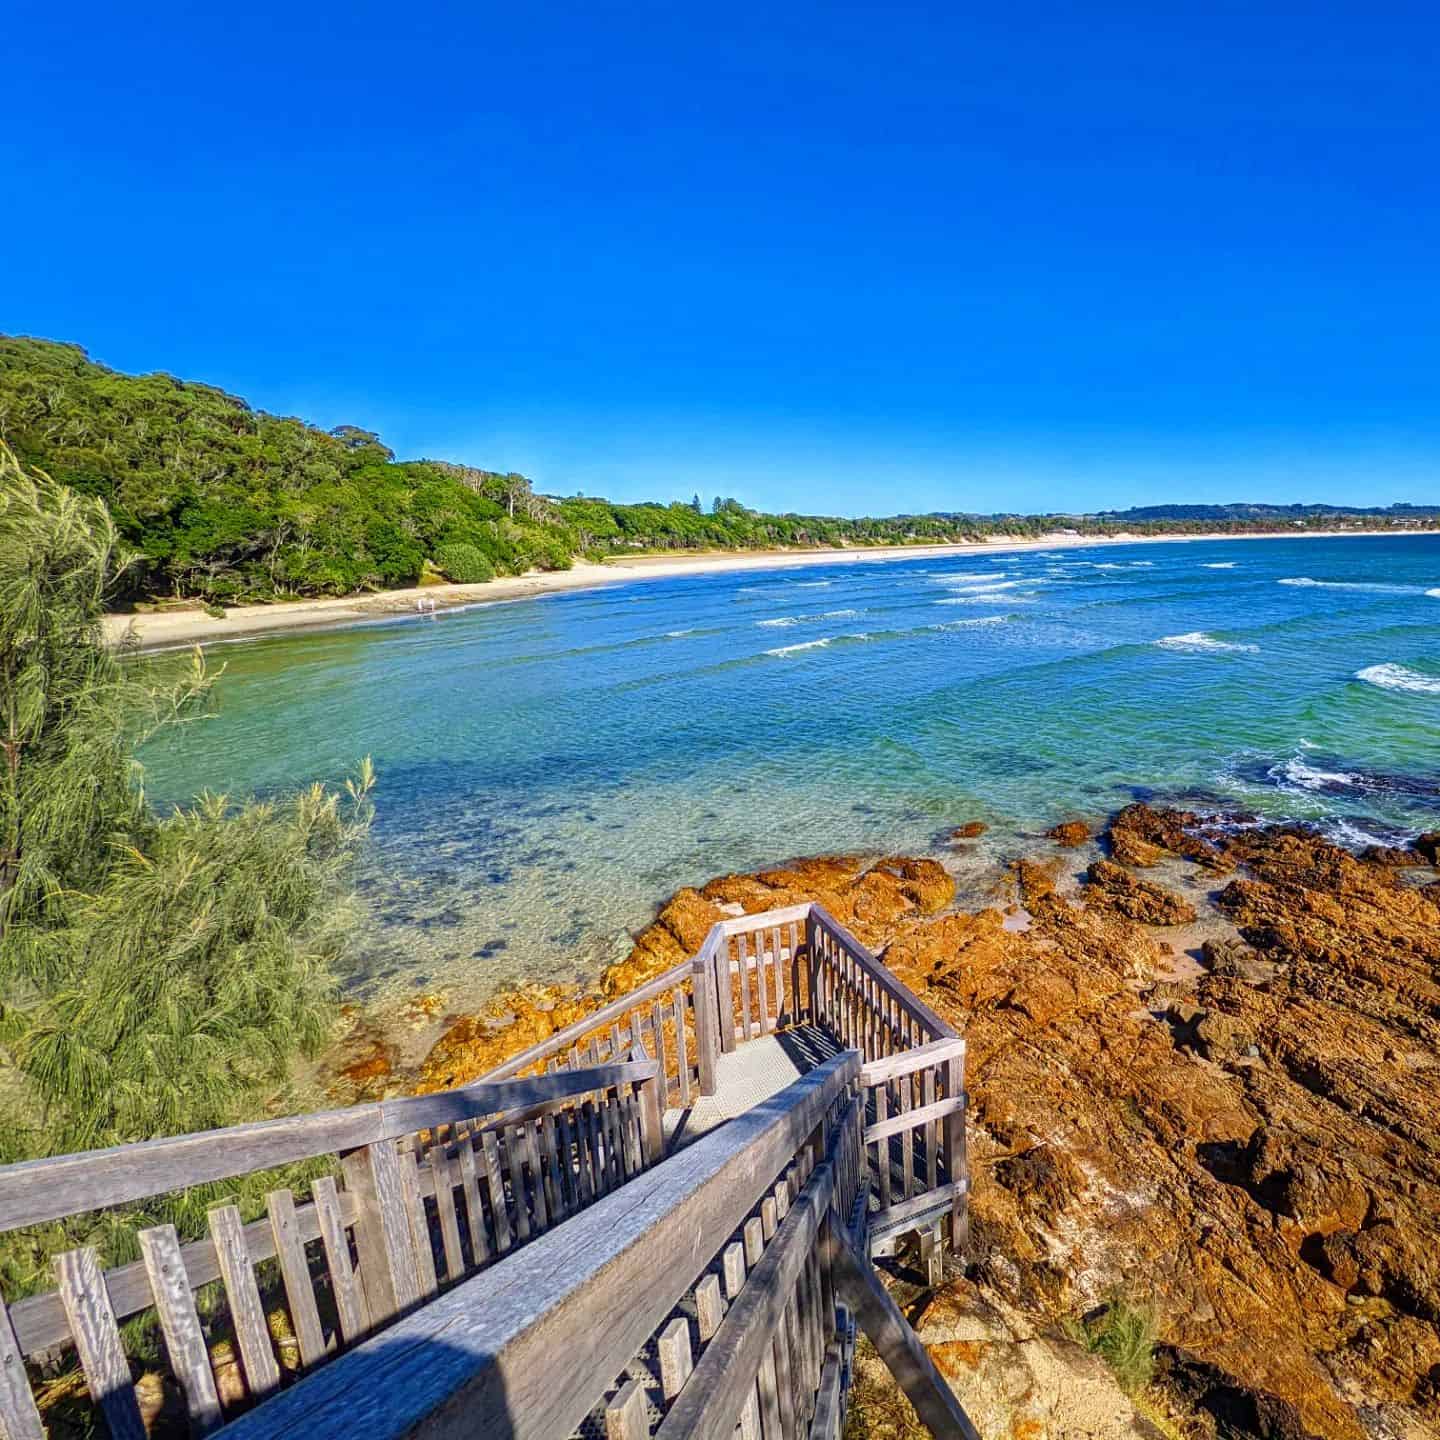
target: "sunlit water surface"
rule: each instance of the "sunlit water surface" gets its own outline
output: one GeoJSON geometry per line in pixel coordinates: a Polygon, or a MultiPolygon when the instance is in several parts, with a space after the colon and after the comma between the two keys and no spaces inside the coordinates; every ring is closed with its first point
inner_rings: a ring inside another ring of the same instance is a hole
{"type": "Polygon", "coordinates": [[[1198,542],[987,555],[653,580],[453,613],[226,646],[217,717],[157,742],[146,755],[152,796],[180,803],[204,787],[239,794],[340,778],[366,753],[378,766],[377,820],[361,883],[372,916],[350,986],[361,995],[437,984],[471,1000],[515,980],[592,978],[676,886],[823,850],[930,851],[950,857],[965,884],[1061,817],[1100,814],[1139,796],[1323,822],[1350,843],[1397,838],[1436,823],[1440,790],[1440,536],[1327,540],[1198,542]],[[950,827],[978,816],[994,827],[976,851],[945,846],[950,827]]]}

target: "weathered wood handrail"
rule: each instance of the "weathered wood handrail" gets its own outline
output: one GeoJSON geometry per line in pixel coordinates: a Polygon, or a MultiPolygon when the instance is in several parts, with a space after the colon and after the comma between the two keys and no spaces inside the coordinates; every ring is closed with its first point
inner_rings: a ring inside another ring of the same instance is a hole
{"type": "Polygon", "coordinates": [[[824,1064],[775,1097],[703,1138],[495,1269],[475,1277],[230,1426],[232,1440],[269,1440],[301,1431],[345,1433],[353,1440],[393,1440],[422,1433],[430,1440],[493,1434],[511,1440],[556,1440],[571,1433],[708,1267],[858,1078],[860,1057],[849,1051],[824,1064]]]}
{"type": "Polygon", "coordinates": [[[138,1232],[143,1259],[101,1274],[95,1250],[86,1247],[55,1257],[59,1287],[0,1310],[0,1434],[11,1440],[37,1435],[40,1420],[24,1377],[24,1359],[75,1345],[89,1389],[113,1436],[143,1436],[118,1328],[124,1318],[154,1308],[165,1331],[170,1361],[199,1432],[212,1428],[222,1412],[194,1293],[218,1279],[223,1285],[249,1397],[264,1398],[281,1381],[264,1306],[254,1266],[275,1257],[301,1369],[323,1363],[337,1344],[351,1345],[635,1177],[662,1155],[657,1063],[641,1050],[615,1064],[468,1086],[455,1090],[0,1168],[0,1210],[9,1228],[145,1201],[166,1193],[329,1155],[338,1156],[342,1178],[319,1176],[302,1204],[286,1188],[270,1191],[266,1216],[246,1226],[234,1204],[209,1210],[210,1237],[183,1244],[168,1224],[138,1232]],[[317,1281],[333,1302],[329,1340],[317,1304],[317,1281]],[[306,1252],[318,1240],[323,1269],[306,1252]]]}
{"type": "Polygon", "coordinates": [[[647,1059],[503,1082],[486,1081],[431,1095],[398,1098],[356,1106],[18,1163],[0,1168],[0,1231],[135,1202],[178,1190],[273,1168],[507,1110],[655,1077],[657,1064],[647,1059]]]}

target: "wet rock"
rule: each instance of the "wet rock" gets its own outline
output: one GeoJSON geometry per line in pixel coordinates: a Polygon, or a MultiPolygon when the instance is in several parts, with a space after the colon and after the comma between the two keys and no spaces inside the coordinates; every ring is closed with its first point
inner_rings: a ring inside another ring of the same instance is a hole
{"type": "Polygon", "coordinates": [[[1378,845],[1372,845],[1365,848],[1360,854],[1360,858],[1367,863],[1398,868],[1410,867],[1426,863],[1424,858],[1415,849],[1378,845]]]}
{"type": "Polygon", "coordinates": [[[955,894],[955,880],[936,860],[925,858],[905,858],[893,862],[892,868],[902,881],[902,891],[919,909],[923,915],[932,915],[943,909],[953,901],[955,894]]]}
{"type": "Polygon", "coordinates": [[[1164,926],[1192,923],[1197,918],[1193,905],[1156,884],[1135,877],[1114,861],[1102,859],[1091,865],[1087,872],[1088,887],[1086,894],[1088,904],[1111,909],[1141,923],[1164,926]]]}
{"type": "Polygon", "coordinates": [[[977,838],[986,833],[989,827],[985,822],[977,820],[971,820],[957,827],[950,832],[951,838],[955,840],[968,840],[977,838]]]}
{"type": "Polygon", "coordinates": [[[1217,869],[1229,868],[1227,859],[1215,846],[1191,831],[1200,818],[1192,812],[1166,808],[1155,808],[1137,803],[1126,807],[1112,819],[1108,832],[1112,855],[1122,864],[1143,867],[1153,866],[1167,855],[1180,856],[1217,869]]]}
{"type": "Polygon", "coordinates": [[[1413,849],[1425,860],[1432,865],[1440,866],[1440,830],[1425,832],[1417,837],[1413,844],[1413,849]]]}
{"type": "Polygon", "coordinates": [[[1065,848],[1076,848],[1086,843],[1090,838],[1090,829],[1084,822],[1076,820],[1060,823],[1046,832],[1046,836],[1065,848]]]}

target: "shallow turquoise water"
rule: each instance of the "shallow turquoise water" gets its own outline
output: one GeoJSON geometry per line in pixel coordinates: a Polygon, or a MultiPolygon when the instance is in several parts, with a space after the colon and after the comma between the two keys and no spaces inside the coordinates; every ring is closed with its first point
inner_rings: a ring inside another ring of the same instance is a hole
{"type": "Polygon", "coordinates": [[[1327,540],[1200,542],[975,556],[654,580],[442,615],[224,647],[219,716],[154,745],[146,758],[153,797],[178,802],[201,788],[266,791],[339,776],[367,752],[378,767],[377,821],[363,884],[374,918],[354,984],[362,991],[442,982],[468,997],[516,979],[592,977],[674,887],[826,849],[929,850],[955,857],[965,881],[1061,817],[1102,813],[1141,795],[1322,822],[1353,843],[1414,832],[1440,817],[1440,536],[1327,540]],[[994,825],[980,850],[959,858],[941,842],[952,825],[977,816],[994,825]]]}

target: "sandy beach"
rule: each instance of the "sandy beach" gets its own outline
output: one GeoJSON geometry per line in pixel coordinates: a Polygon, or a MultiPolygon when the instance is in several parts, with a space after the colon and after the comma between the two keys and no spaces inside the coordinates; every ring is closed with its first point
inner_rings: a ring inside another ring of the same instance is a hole
{"type": "Polygon", "coordinates": [[[849,549],[781,550],[643,555],[598,563],[578,561],[568,571],[536,572],[469,585],[434,585],[360,595],[228,607],[223,620],[200,609],[106,615],[104,622],[107,638],[117,645],[129,637],[144,651],[220,643],[304,629],[334,628],[417,612],[420,603],[440,609],[508,602],[560,592],[655,579],[732,571],[759,571],[820,565],[870,564],[971,554],[1222,540],[1337,538],[1397,532],[1344,531],[1288,533],[1086,537],[1056,533],[1033,539],[997,537],[986,542],[849,549]]]}

